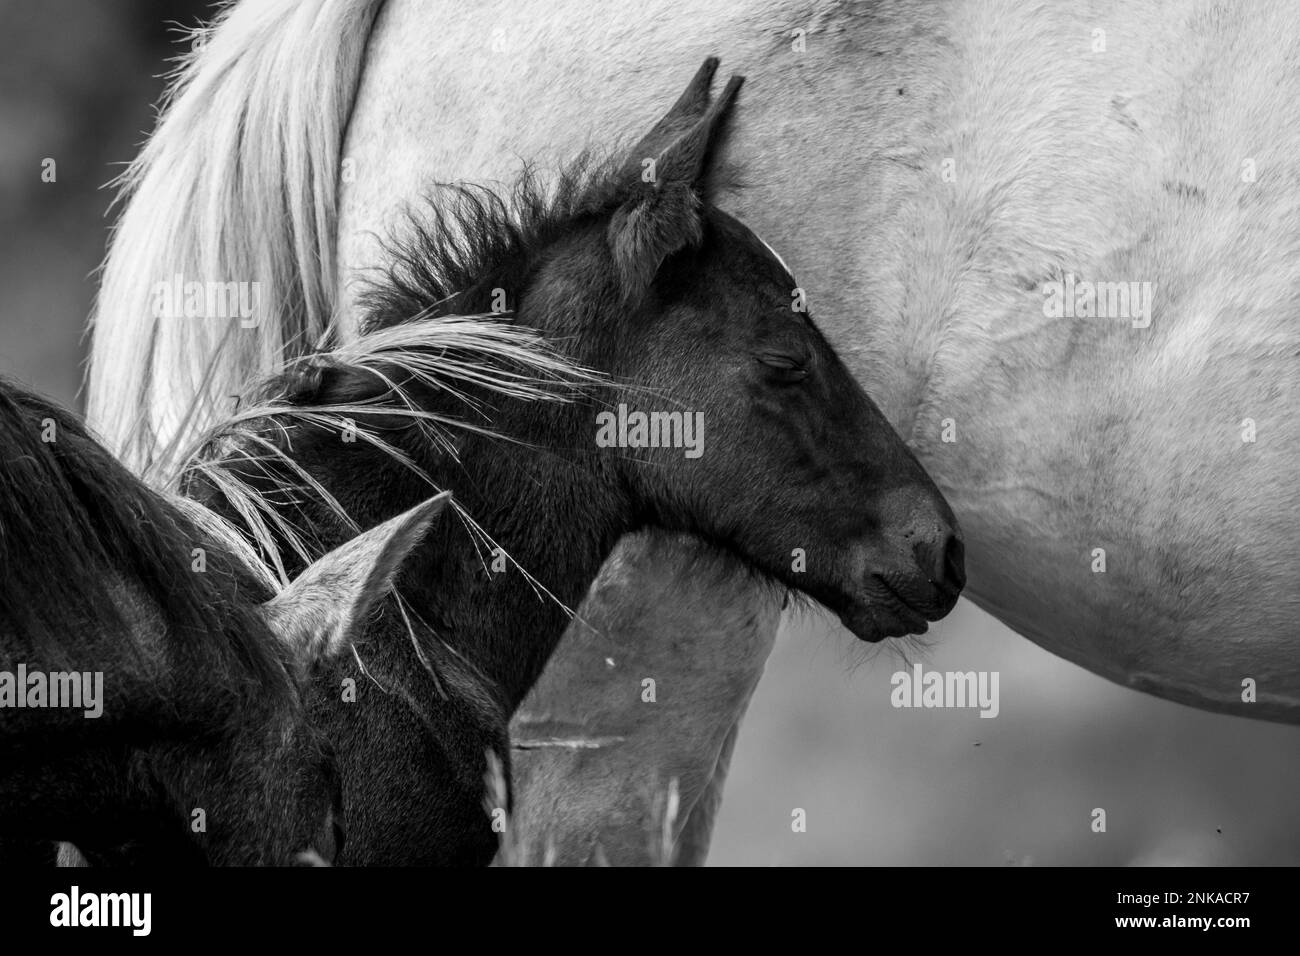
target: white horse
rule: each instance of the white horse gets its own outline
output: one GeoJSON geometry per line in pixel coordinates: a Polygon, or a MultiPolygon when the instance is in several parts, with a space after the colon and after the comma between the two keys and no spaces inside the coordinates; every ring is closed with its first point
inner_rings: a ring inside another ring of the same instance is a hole
{"type": "MultiPolygon", "coordinates": [[[[862,4],[743,0],[462,4],[421,0],[260,0],[237,5],[184,70],[181,89],[127,182],[134,190],[113,244],[96,318],[90,400],[94,423],[136,466],[163,465],[168,442],[200,425],[214,402],[334,327],[349,335],[356,276],[384,263],[378,237],[430,180],[511,180],[523,159],[549,164],[644,127],[706,54],[747,77],[728,145],[748,186],[723,203],[786,255],[828,337],[943,489],[965,529],[970,598],[1039,645],[1112,680],[1200,708],[1300,723],[1300,320],[1300,77],[1300,10],[1283,5],[1128,2],[1047,5],[1006,2],[862,4]],[[175,274],[206,280],[260,282],[260,324],[157,321],[150,312],[150,286],[175,274]]],[[[676,603],[651,600],[612,569],[587,600],[593,633],[567,642],[517,720],[521,816],[570,860],[590,859],[595,846],[632,846],[652,809],[632,796],[648,777],[680,780],[671,834],[679,863],[702,860],[736,728],[771,645],[776,610],[756,607],[741,578],[697,582],[674,575],[673,544],[628,543],[616,560],[678,588],[676,603]],[[603,665],[634,605],[640,668],[677,689],[678,711],[645,707],[624,668],[603,665]],[[726,673],[695,666],[674,648],[697,632],[735,651],[726,673]],[[572,806],[594,793],[577,820],[527,808],[572,806]],[[601,807],[608,835],[591,838],[601,807]]]]}

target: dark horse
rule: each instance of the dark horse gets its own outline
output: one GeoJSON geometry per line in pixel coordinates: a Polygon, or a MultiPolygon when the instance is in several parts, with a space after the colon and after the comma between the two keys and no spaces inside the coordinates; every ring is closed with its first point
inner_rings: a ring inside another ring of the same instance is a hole
{"type": "Polygon", "coordinates": [[[152,491],[112,458],[70,414],[0,379],[0,836],[8,853],[52,859],[55,840],[72,841],[93,863],[284,864],[306,856],[329,861],[341,844],[340,787],[327,742],[306,722],[301,693],[315,664],[345,648],[394,577],[403,558],[444,503],[432,500],[362,535],[313,564],[280,593],[240,555],[238,535],[223,540],[216,517],[152,491]]]}
{"type": "Polygon", "coordinates": [[[483,806],[488,751],[507,763],[506,722],[538,677],[584,594],[621,536],[645,526],[690,532],[718,546],[766,578],[818,600],[867,642],[920,631],[952,608],[964,583],[960,535],[945,500],[802,310],[792,277],[763,241],[711,202],[710,149],[741,82],[735,77],[711,104],[709,90],[717,61],[709,59],[668,114],[619,163],[578,163],[548,192],[527,174],[508,202],[480,189],[459,187],[394,248],[394,265],[369,298],[368,337],[408,324],[497,312],[500,323],[534,330],[576,366],[601,373],[602,385],[576,389],[562,402],[527,401],[484,387],[439,388],[377,351],[364,369],[325,352],[268,386],[280,409],[243,439],[229,431],[210,446],[185,489],[236,520],[246,511],[227,501],[233,481],[327,548],[352,533],[341,513],[365,528],[427,496],[429,485],[454,489],[462,512],[445,511],[431,540],[413,552],[403,591],[405,614],[385,613],[356,661],[345,657],[318,679],[311,713],[336,748],[350,833],[341,861],[352,864],[487,863],[499,845],[483,806]],[[466,427],[440,443],[408,418],[383,413],[411,407],[449,421],[473,408],[489,419],[492,432],[466,427]],[[661,440],[674,413],[697,425],[695,450],[649,439],[634,414],[652,413],[661,440]],[[484,560],[457,516],[471,515],[516,565],[484,560]],[[358,704],[342,703],[339,687],[356,686],[358,704]],[[551,594],[543,598],[521,568],[536,574],[551,594]],[[319,417],[327,409],[348,410],[333,426],[319,417]],[[355,441],[355,427],[377,440],[355,441]]]}

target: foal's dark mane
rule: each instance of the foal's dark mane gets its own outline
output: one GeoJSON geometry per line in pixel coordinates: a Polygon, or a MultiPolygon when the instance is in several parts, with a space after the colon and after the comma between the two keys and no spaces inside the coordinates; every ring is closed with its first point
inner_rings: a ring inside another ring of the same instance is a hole
{"type": "MultiPolygon", "coordinates": [[[[426,190],[423,200],[409,207],[382,244],[389,262],[359,298],[365,318],[363,332],[418,318],[491,312],[493,289],[502,288],[507,292],[506,314],[512,314],[517,303],[513,294],[526,281],[542,250],[589,221],[605,216],[640,191],[652,192],[655,187],[630,174],[627,163],[617,159],[627,151],[618,149],[605,152],[586,151],[562,168],[552,186],[535,164],[525,163],[513,183],[498,188],[469,183],[435,183],[426,190]]],[[[702,191],[707,198],[745,188],[737,170],[720,165],[710,171],[702,191]]]]}
{"type": "Polygon", "coordinates": [[[113,594],[121,578],[140,586],[166,618],[168,638],[179,641],[225,637],[213,650],[228,654],[238,669],[264,689],[288,692],[292,687],[284,649],[270,639],[252,604],[271,595],[235,555],[113,458],[69,412],[0,377],[0,632],[14,635],[30,650],[61,658],[92,620],[122,625],[113,594]],[[191,571],[193,547],[204,548],[207,567],[203,573],[191,571]],[[42,432],[53,429],[53,441],[42,441],[42,432]],[[235,589],[250,600],[233,602],[235,589]]]}
{"type": "Polygon", "coordinates": [[[410,207],[383,244],[389,264],[360,297],[367,330],[417,318],[492,312],[492,290],[503,287],[507,292],[507,314],[515,309],[514,295],[540,251],[573,229],[577,224],[611,210],[622,198],[617,182],[618,167],[611,158],[599,159],[588,152],[562,169],[555,184],[548,188],[535,165],[525,165],[512,185],[499,190],[484,185],[463,183],[436,183],[426,192],[423,202],[410,207]]]}

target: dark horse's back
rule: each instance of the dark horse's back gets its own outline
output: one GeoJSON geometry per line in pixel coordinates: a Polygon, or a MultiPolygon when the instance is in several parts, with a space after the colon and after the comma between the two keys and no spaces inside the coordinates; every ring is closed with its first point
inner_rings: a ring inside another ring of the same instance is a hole
{"type": "MultiPolygon", "coordinates": [[[[76,543],[65,517],[53,506],[58,489],[66,483],[53,446],[61,434],[69,443],[90,440],[74,417],[10,380],[0,376],[0,672],[15,674],[19,665],[44,658],[57,635],[48,634],[51,605],[70,597],[74,608],[84,603],[80,594],[61,593],[77,585],[79,572],[86,573],[81,556],[74,552],[70,561],[51,562],[52,545],[76,543]]],[[[21,753],[46,750],[38,738],[33,747],[28,725],[45,711],[24,709],[21,714],[33,720],[20,721],[17,713],[7,713],[0,725],[0,797],[10,786],[23,787],[21,753]]],[[[56,864],[57,843],[0,835],[0,866],[47,867],[56,864]]]]}
{"type": "MultiPolygon", "coordinates": [[[[0,672],[16,700],[0,699],[0,864],[53,865],[56,837],[92,847],[148,845],[169,862],[192,862],[197,856],[161,786],[140,783],[138,756],[154,744],[209,739],[232,713],[228,691],[254,679],[265,689],[280,663],[280,650],[261,640],[260,632],[233,630],[236,610],[222,599],[235,585],[252,594],[247,581],[227,573],[237,562],[209,546],[207,574],[191,573],[191,548],[212,543],[167,499],[130,472],[93,438],[76,416],[13,382],[0,377],[0,672]]],[[[153,752],[147,760],[151,780],[160,766],[153,752]]]]}

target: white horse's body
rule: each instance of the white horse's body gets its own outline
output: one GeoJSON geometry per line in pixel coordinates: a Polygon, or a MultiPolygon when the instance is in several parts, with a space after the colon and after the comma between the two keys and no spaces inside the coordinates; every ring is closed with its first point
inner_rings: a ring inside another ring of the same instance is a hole
{"type": "MultiPolygon", "coordinates": [[[[384,262],[375,239],[431,180],[511,181],[523,160],[559,165],[587,146],[609,146],[645,127],[708,53],[747,78],[726,150],[747,186],[722,204],[764,236],[795,270],[816,321],[946,493],[966,533],[970,598],[1027,637],[1107,678],[1185,703],[1245,715],[1300,723],[1300,71],[1300,10],[1285,4],[1140,3],[817,4],[755,0],[549,1],[543,5],[388,0],[374,24],[343,148],[335,284],[345,325],[357,275],[384,262]],[[1102,318],[1051,317],[1044,288],[1069,276],[1081,281],[1134,283],[1135,304],[1149,293],[1151,308],[1102,318]]],[[[686,717],[669,729],[649,722],[645,739],[608,746],[609,764],[562,777],[538,773],[552,801],[619,766],[651,759],[693,781],[682,807],[701,799],[703,757],[680,767],[673,747],[691,728],[686,717]]],[[[563,655],[597,653],[586,643],[565,646],[523,719],[606,690],[597,674],[563,655]]],[[[720,620],[732,616],[748,594],[736,583],[715,592],[720,620]]],[[[661,688],[681,662],[666,635],[655,664],[661,688]]],[[[718,690],[696,669],[678,687],[702,700],[718,690]]],[[[759,659],[746,672],[757,681],[771,636],[738,642],[759,659]]],[[[704,592],[690,595],[702,631],[715,631],[704,592]]],[[[628,714],[646,713],[635,687],[626,693],[628,714]]],[[[743,702],[749,695],[731,676],[724,691],[743,702]]],[[[667,634],[642,617],[640,632],[667,634]]],[[[589,714],[585,733],[602,736],[589,714]]]]}

